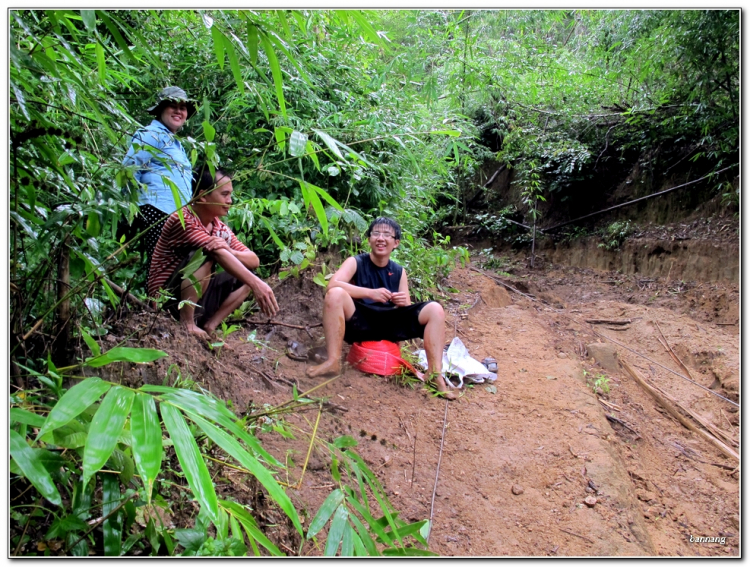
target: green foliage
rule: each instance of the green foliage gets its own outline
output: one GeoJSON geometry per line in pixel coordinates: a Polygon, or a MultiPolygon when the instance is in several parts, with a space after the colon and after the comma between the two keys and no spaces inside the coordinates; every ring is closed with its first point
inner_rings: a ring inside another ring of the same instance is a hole
{"type": "Polygon", "coordinates": [[[610,379],[605,374],[601,373],[594,377],[588,372],[584,370],[584,375],[586,379],[587,386],[596,394],[607,394],[610,390],[610,379]]]}
{"type": "Polygon", "coordinates": [[[618,250],[626,238],[634,231],[629,221],[615,221],[605,228],[602,232],[602,237],[603,242],[599,243],[598,247],[613,251],[618,250]]]}

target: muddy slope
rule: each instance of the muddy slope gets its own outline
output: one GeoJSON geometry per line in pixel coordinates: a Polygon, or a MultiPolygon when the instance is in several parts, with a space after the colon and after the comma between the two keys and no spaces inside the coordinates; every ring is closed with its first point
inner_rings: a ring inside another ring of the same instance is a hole
{"type": "MultiPolygon", "coordinates": [[[[655,336],[657,326],[698,383],[736,402],[739,398],[738,288],[734,285],[694,283],[683,290],[679,281],[650,279],[547,264],[543,270],[527,271],[519,260],[503,280],[535,299],[511,292],[488,276],[468,268],[455,271],[447,284],[460,292],[446,296],[446,337],[459,336],[478,360],[490,354],[498,359],[500,368],[494,390],[475,385],[447,407],[446,430],[442,436],[446,402],[429,396],[426,391],[348,369],[340,378],[314,392],[334,402],[321,412],[316,438],[330,440],[345,433],[359,440],[357,450],[381,479],[394,506],[410,521],[434,517],[429,549],[446,556],[738,556],[739,500],[737,462],[672,418],[614,360],[597,362],[586,347],[607,335],[664,366],[677,368],[655,336]],[[595,394],[587,383],[603,377],[610,392],[595,394]],[[588,319],[631,320],[627,325],[589,325],[588,319]],[[690,537],[724,537],[724,543],[690,543],[690,537]],[[442,438],[443,451],[439,474],[435,482],[442,438]]],[[[293,326],[257,326],[256,337],[268,339],[267,347],[245,340],[255,325],[247,325],[228,339],[233,349],[218,353],[205,349],[166,319],[142,323],[140,344],[167,349],[172,357],[144,368],[132,379],[162,383],[172,361],[179,365],[183,376],[230,400],[238,413],[289,400],[293,381],[301,392],[322,384],[303,375],[307,363],[283,355],[289,339],[311,346],[320,342],[319,313],[323,291],[306,279],[288,279],[277,290],[283,310],[276,320],[293,326]]],[[[259,436],[266,447],[289,465],[290,494],[308,522],[335,485],[330,475],[328,453],[316,447],[302,472],[318,413],[311,411],[286,417],[286,426],[295,439],[288,439],[271,430],[259,436]]],[[[735,407],[618,346],[616,355],[736,440],[740,421],[735,407]]],[[[228,471],[221,492],[251,502],[258,498],[246,480],[228,471]]],[[[298,543],[270,511],[260,522],[279,543],[295,550],[298,543]]],[[[304,555],[321,555],[322,548],[306,542],[304,555]]]]}

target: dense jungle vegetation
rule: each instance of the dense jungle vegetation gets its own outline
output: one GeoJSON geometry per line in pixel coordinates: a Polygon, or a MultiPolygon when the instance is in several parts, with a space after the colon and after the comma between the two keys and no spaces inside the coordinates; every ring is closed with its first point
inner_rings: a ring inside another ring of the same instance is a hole
{"type": "MultiPolygon", "coordinates": [[[[375,478],[344,436],[330,445],[336,489],[306,528],[275,475],[283,467],[254,438],[257,416],[238,418],[224,403],[203,392],[168,386],[126,387],[97,378],[77,379],[82,367],[97,368],[119,361],[147,362],[166,355],[158,350],[103,346],[107,317],[121,305],[123,289],[144,300],[143,262],[116,233],[118,222],[131,220],[137,209],[132,169],[121,165],[133,131],[151,121],[145,111],[160,88],[177,84],[198,101],[198,112],[179,133],[193,163],[204,162],[234,171],[235,203],[227,223],[261,259],[260,276],[298,277],[305,270],[325,284],[324,254],[356,252],[365,225],[378,214],[396,217],[405,231],[396,259],[408,268],[416,298],[429,297],[444,274],[466,254],[437,232],[441,226],[466,222],[470,204],[483,193],[488,169],[511,168],[522,206],[483,214],[481,223],[528,243],[531,238],[505,219],[535,224],[550,210],[543,203],[577,203],[622,180],[635,164],[655,175],[654,192],[676,167],[688,172],[682,182],[705,177],[704,188],[736,204],[739,163],[739,10],[634,11],[542,10],[509,11],[209,10],[186,11],[14,10],[10,11],[10,402],[11,504],[11,554],[125,555],[130,554],[208,555],[285,554],[258,527],[249,507],[216,497],[204,457],[208,446],[219,447],[227,460],[256,477],[298,533],[299,549],[332,521],[318,552],[333,555],[426,555],[427,520],[409,525],[398,518],[375,478]],[[194,526],[164,527],[154,513],[166,451],[175,452],[184,473],[182,482],[201,507],[194,526]],[[92,356],[80,358],[82,344],[92,356]]],[[[294,404],[318,402],[302,396],[294,404]]]]}

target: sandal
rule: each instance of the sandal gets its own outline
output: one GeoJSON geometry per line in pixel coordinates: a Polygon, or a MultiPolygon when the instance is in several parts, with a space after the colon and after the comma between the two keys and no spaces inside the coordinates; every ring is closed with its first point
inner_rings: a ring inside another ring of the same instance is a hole
{"type": "Polygon", "coordinates": [[[496,373],[498,369],[497,360],[493,357],[487,357],[480,362],[488,369],[488,371],[492,373],[496,373]]]}

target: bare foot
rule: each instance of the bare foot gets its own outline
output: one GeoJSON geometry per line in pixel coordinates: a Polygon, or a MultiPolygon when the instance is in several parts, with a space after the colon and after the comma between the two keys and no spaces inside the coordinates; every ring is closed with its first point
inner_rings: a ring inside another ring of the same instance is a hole
{"type": "Polygon", "coordinates": [[[332,360],[328,360],[317,366],[309,367],[306,372],[308,377],[313,378],[336,375],[341,373],[341,363],[339,358],[332,360]]]}
{"type": "Polygon", "coordinates": [[[212,340],[208,333],[194,324],[191,325],[185,325],[185,329],[190,333],[193,334],[199,338],[208,341],[212,340]]]}
{"type": "Polygon", "coordinates": [[[438,375],[435,379],[435,383],[437,390],[441,393],[441,397],[446,398],[444,399],[454,400],[458,398],[458,394],[452,390],[446,385],[445,380],[442,376],[438,375]]]}

